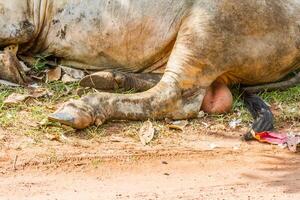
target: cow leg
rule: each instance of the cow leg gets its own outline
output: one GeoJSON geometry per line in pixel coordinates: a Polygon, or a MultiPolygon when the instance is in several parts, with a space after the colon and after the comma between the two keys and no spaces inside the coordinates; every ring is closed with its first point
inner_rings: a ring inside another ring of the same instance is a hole
{"type": "Polygon", "coordinates": [[[85,128],[93,124],[100,125],[107,120],[114,119],[141,120],[152,119],[162,119],[166,118],[175,119],[183,119],[195,117],[198,115],[205,92],[205,89],[201,87],[194,87],[183,89],[180,86],[180,81],[176,78],[170,73],[166,73],[158,84],[154,87],[144,92],[133,94],[122,94],[102,93],[90,94],[76,101],[74,100],[69,102],[64,105],[57,111],[48,118],[53,121],[58,121],[78,129],[85,128]]]}
{"type": "Polygon", "coordinates": [[[217,77],[221,75],[225,71],[217,70],[211,65],[206,63],[206,59],[199,55],[203,43],[208,42],[201,39],[205,39],[205,34],[199,34],[192,26],[196,23],[183,23],[175,44],[167,64],[166,70],[160,82],[152,88],[144,92],[132,94],[121,94],[101,93],[91,94],[83,97],[79,100],[75,101],[71,101],[65,104],[48,118],[53,121],[58,121],[78,129],[85,128],[93,124],[100,125],[107,120],[117,119],[136,120],[157,119],[183,119],[192,118],[198,116],[206,90],[217,77]]]}
{"type": "Polygon", "coordinates": [[[295,76],[285,81],[284,81],[273,83],[262,85],[256,86],[252,86],[243,88],[243,92],[244,91],[251,93],[267,92],[272,91],[278,90],[283,91],[281,90],[286,90],[289,88],[294,87],[300,84],[300,72],[298,72],[295,76]]]}
{"type": "Polygon", "coordinates": [[[80,86],[85,87],[90,87],[101,90],[114,90],[116,89],[133,90],[138,92],[145,91],[155,86],[160,80],[162,76],[161,74],[147,73],[136,73],[138,74],[133,73],[111,72],[99,72],[92,74],[85,77],[80,81],[80,86]]]}
{"type": "Polygon", "coordinates": [[[29,80],[29,79],[25,74],[21,65],[16,55],[17,51],[17,46],[11,45],[13,46],[9,46],[1,53],[0,54],[0,79],[1,79],[22,85],[25,85],[29,80]]]}

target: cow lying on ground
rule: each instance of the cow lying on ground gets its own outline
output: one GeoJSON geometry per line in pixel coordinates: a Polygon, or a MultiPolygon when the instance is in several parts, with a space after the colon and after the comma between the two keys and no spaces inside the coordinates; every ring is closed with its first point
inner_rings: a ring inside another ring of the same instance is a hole
{"type": "MultiPolygon", "coordinates": [[[[141,92],[134,94],[97,93],[85,96],[78,100],[71,100],[50,116],[49,119],[81,129],[93,124],[100,125],[108,120],[117,119],[137,120],[154,119],[186,119],[196,117],[201,108],[207,112],[220,113],[230,110],[232,103],[232,96],[227,86],[233,84],[254,85],[277,81],[290,72],[298,68],[300,41],[300,0],[283,1],[279,0],[180,0],[176,1],[164,0],[84,0],[67,0],[63,1],[47,0],[11,0],[9,1],[0,1],[0,46],[4,48],[13,44],[19,44],[18,55],[29,56],[44,53],[56,57],[62,65],[83,69],[100,71],[85,78],[80,82],[84,86],[92,86],[102,89],[111,89],[116,87],[135,88],[141,92]]],[[[253,128],[256,132],[273,128],[272,115],[268,107],[257,96],[245,93],[244,98],[252,113],[256,118],[253,128]]],[[[11,70],[0,70],[0,77],[18,77],[16,81],[22,82],[22,74],[19,68],[14,69],[11,65],[11,70]]],[[[2,61],[2,69],[7,69],[7,65],[2,61]]]]}

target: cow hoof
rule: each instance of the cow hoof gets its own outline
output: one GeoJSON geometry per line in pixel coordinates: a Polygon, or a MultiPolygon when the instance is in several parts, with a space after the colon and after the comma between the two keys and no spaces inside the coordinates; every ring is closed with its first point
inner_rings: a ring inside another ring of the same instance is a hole
{"type": "Polygon", "coordinates": [[[113,73],[111,72],[98,72],[84,77],[80,82],[80,86],[85,87],[89,87],[101,90],[113,90],[118,89],[118,84],[113,73]]]}
{"type": "Polygon", "coordinates": [[[83,105],[81,101],[71,101],[65,104],[55,112],[54,113],[49,115],[48,118],[49,120],[54,122],[58,122],[62,124],[70,126],[76,129],[82,129],[86,128],[91,125],[95,122],[92,108],[86,105],[83,105]]]}

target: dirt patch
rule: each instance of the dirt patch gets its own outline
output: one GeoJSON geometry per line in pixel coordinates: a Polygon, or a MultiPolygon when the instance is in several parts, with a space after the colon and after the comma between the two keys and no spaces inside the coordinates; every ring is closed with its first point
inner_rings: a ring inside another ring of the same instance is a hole
{"type": "MultiPolygon", "coordinates": [[[[8,107],[3,104],[3,100],[10,94],[14,92],[25,94],[29,92],[21,88],[0,88],[0,199],[27,199],[31,200],[38,199],[170,199],[299,199],[300,189],[300,162],[299,153],[295,154],[276,146],[261,144],[257,142],[245,142],[240,139],[252,122],[251,116],[243,107],[242,102],[235,97],[234,110],[227,115],[205,116],[199,119],[189,121],[189,125],[182,131],[170,130],[165,122],[152,122],[157,132],[148,146],[141,145],[138,134],[143,122],[110,122],[100,127],[91,127],[82,131],[77,131],[58,124],[53,124],[46,121],[47,115],[55,110],[56,105],[71,98],[78,98],[76,91],[77,86],[58,83],[45,85],[52,94],[51,98],[33,99],[33,101],[21,103],[13,107],[8,107]],[[229,122],[241,120],[236,128],[230,128],[229,122]]],[[[286,92],[263,94],[264,99],[270,104],[277,120],[276,125],[279,131],[300,133],[299,96],[300,86],[286,92]]]]}
{"type": "MultiPolygon", "coordinates": [[[[140,125],[123,122],[109,123],[106,128],[108,131],[104,137],[88,139],[78,133],[68,137],[68,141],[63,142],[47,140],[42,140],[42,143],[36,143],[27,137],[5,131],[0,129],[0,134],[2,138],[0,160],[0,199],[131,199],[296,199],[300,197],[300,161],[299,154],[293,154],[276,146],[260,144],[256,142],[247,143],[240,140],[242,129],[231,130],[225,127],[225,130],[215,130],[222,127],[207,127],[200,125],[203,120],[195,120],[183,131],[171,131],[166,134],[157,135],[155,140],[148,146],[143,146],[137,138],[125,132],[129,130],[135,132],[134,127],[140,125]]],[[[163,126],[163,123],[156,123],[156,127],[163,126]]]]}
{"type": "MultiPolygon", "coordinates": [[[[276,152],[268,150],[263,153],[258,149],[252,151],[232,152],[227,150],[208,152],[186,153],[179,156],[170,155],[166,156],[153,156],[139,160],[131,161],[127,160],[110,162],[98,162],[97,167],[87,166],[80,166],[74,167],[72,162],[67,166],[53,170],[28,169],[24,171],[18,171],[0,178],[0,199],[7,199],[96,199],[298,199],[300,196],[300,174],[299,172],[300,162],[299,158],[294,155],[281,152],[276,152]]],[[[250,147],[258,147],[254,145],[250,147]]]]}

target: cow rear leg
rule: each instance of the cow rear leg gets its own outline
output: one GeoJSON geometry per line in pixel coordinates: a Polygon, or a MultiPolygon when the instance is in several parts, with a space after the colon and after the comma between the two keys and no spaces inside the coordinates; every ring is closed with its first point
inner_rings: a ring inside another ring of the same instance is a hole
{"type": "Polygon", "coordinates": [[[85,77],[80,81],[80,86],[85,87],[90,87],[101,90],[113,90],[120,89],[129,90],[133,90],[138,92],[145,91],[155,86],[160,80],[162,76],[161,74],[147,73],[139,73],[137,74],[133,73],[111,72],[98,72],[93,74],[92,74],[85,77]]]}

